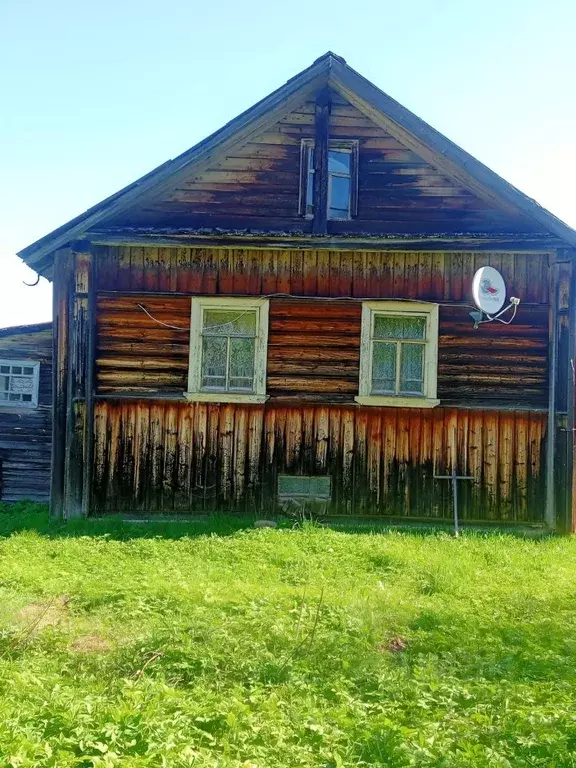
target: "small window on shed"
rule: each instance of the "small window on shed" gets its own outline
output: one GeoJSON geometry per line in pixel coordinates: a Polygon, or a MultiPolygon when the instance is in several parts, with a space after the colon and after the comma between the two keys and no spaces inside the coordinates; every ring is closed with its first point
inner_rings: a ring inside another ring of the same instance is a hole
{"type": "Polygon", "coordinates": [[[38,404],[39,374],[40,363],[26,360],[20,361],[0,359],[0,407],[36,408],[38,404]]]}
{"type": "Polygon", "coordinates": [[[328,476],[300,476],[280,475],[278,478],[278,499],[283,500],[293,499],[300,500],[329,500],[331,497],[331,478],[328,476]]]}

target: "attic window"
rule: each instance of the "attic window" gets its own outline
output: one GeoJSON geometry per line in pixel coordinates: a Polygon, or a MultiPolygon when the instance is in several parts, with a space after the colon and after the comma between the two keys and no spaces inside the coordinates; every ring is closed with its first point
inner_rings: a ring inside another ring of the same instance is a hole
{"type": "Polygon", "coordinates": [[[24,360],[0,360],[0,407],[36,408],[38,404],[39,374],[40,362],[24,360]]]}
{"type": "MultiPolygon", "coordinates": [[[[332,220],[349,220],[356,212],[357,191],[358,147],[358,141],[330,141],[328,153],[328,184],[327,219],[332,220]]],[[[315,159],[314,142],[310,140],[303,140],[301,154],[302,171],[301,176],[301,200],[300,213],[308,218],[313,218],[314,214],[313,198],[314,194],[315,159]]]]}

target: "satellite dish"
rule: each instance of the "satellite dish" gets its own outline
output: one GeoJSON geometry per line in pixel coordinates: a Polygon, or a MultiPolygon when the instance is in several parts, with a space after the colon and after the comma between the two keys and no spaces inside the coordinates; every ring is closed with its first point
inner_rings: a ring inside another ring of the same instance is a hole
{"type": "Polygon", "coordinates": [[[504,280],[501,274],[494,268],[490,266],[486,266],[481,268],[475,273],[472,284],[472,293],[474,302],[478,309],[490,316],[499,312],[505,304],[506,296],[506,288],[504,280]]]}

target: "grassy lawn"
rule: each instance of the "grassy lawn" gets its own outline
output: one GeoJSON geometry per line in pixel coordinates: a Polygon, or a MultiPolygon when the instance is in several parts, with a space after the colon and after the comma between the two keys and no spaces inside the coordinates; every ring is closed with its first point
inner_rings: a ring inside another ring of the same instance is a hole
{"type": "Polygon", "coordinates": [[[0,766],[209,766],[247,768],[373,766],[576,766],[576,538],[521,539],[510,535],[469,533],[456,540],[444,533],[346,531],[318,528],[253,530],[249,522],[223,518],[209,523],[136,525],[115,520],[83,522],[69,527],[49,523],[42,508],[0,513],[0,766]]]}

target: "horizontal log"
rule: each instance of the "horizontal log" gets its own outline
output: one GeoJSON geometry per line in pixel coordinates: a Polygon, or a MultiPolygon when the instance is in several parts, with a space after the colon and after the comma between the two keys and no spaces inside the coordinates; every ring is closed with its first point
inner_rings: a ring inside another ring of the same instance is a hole
{"type": "Polygon", "coordinates": [[[344,361],[359,362],[359,348],[352,349],[333,347],[322,347],[315,344],[311,347],[299,346],[286,346],[284,343],[277,346],[269,345],[268,350],[268,361],[284,361],[288,362],[309,361],[325,362],[328,361],[344,361]]]}
{"type": "Polygon", "coordinates": [[[96,362],[99,369],[110,369],[155,370],[159,372],[165,371],[168,366],[172,371],[188,370],[188,358],[183,358],[171,357],[167,355],[164,357],[97,357],[96,362]]]}
{"type": "Polygon", "coordinates": [[[329,392],[353,393],[357,394],[358,386],[357,382],[352,381],[345,379],[317,379],[313,377],[309,378],[294,376],[268,376],[267,386],[271,390],[280,390],[294,391],[298,390],[312,393],[329,392]]]}
{"type": "Polygon", "coordinates": [[[270,330],[274,332],[295,333],[301,332],[310,333],[318,332],[324,334],[330,333],[341,334],[358,334],[358,325],[350,320],[336,320],[330,317],[323,320],[318,319],[298,318],[279,318],[271,315],[270,320],[270,330]]]}
{"type": "Polygon", "coordinates": [[[181,357],[187,357],[189,353],[189,343],[149,342],[143,339],[137,339],[133,341],[118,341],[105,338],[101,338],[98,342],[97,349],[97,355],[102,356],[117,355],[137,356],[151,356],[172,358],[181,357]]]}
{"type": "Polygon", "coordinates": [[[97,376],[98,383],[102,385],[110,385],[114,384],[123,385],[133,385],[137,383],[148,384],[160,387],[166,385],[176,386],[186,382],[186,378],[182,373],[159,372],[137,371],[124,370],[120,371],[100,370],[97,376]]]}
{"type": "Polygon", "coordinates": [[[318,300],[312,301],[298,301],[279,299],[272,299],[270,309],[270,314],[273,319],[296,319],[325,318],[331,316],[335,316],[341,319],[347,318],[359,324],[361,316],[361,304],[357,302],[350,302],[329,300],[323,301],[318,300]]]}
{"type": "Polygon", "coordinates": [[[269,359],[267,369],[268,377],[288,375],[305,376],[320,376],[328,378],[346,378],[357,381],[359,376],[359,367],[358,363],[347,363],[339,360],[335,360],[330,363],[324,363],[307,361],[271,360],[269,359]]]}
{"type": "Polygon", "coordinates": [[[286,346],[290,347],[299,346],[305,347],[356,348],[360,348],[360,337],[354,335],[346,336],[336,334],[316,333],[311,331],[310,333],[294,333],[278,332],[272,329],[269,335],[269,346],[286,346]]]}

